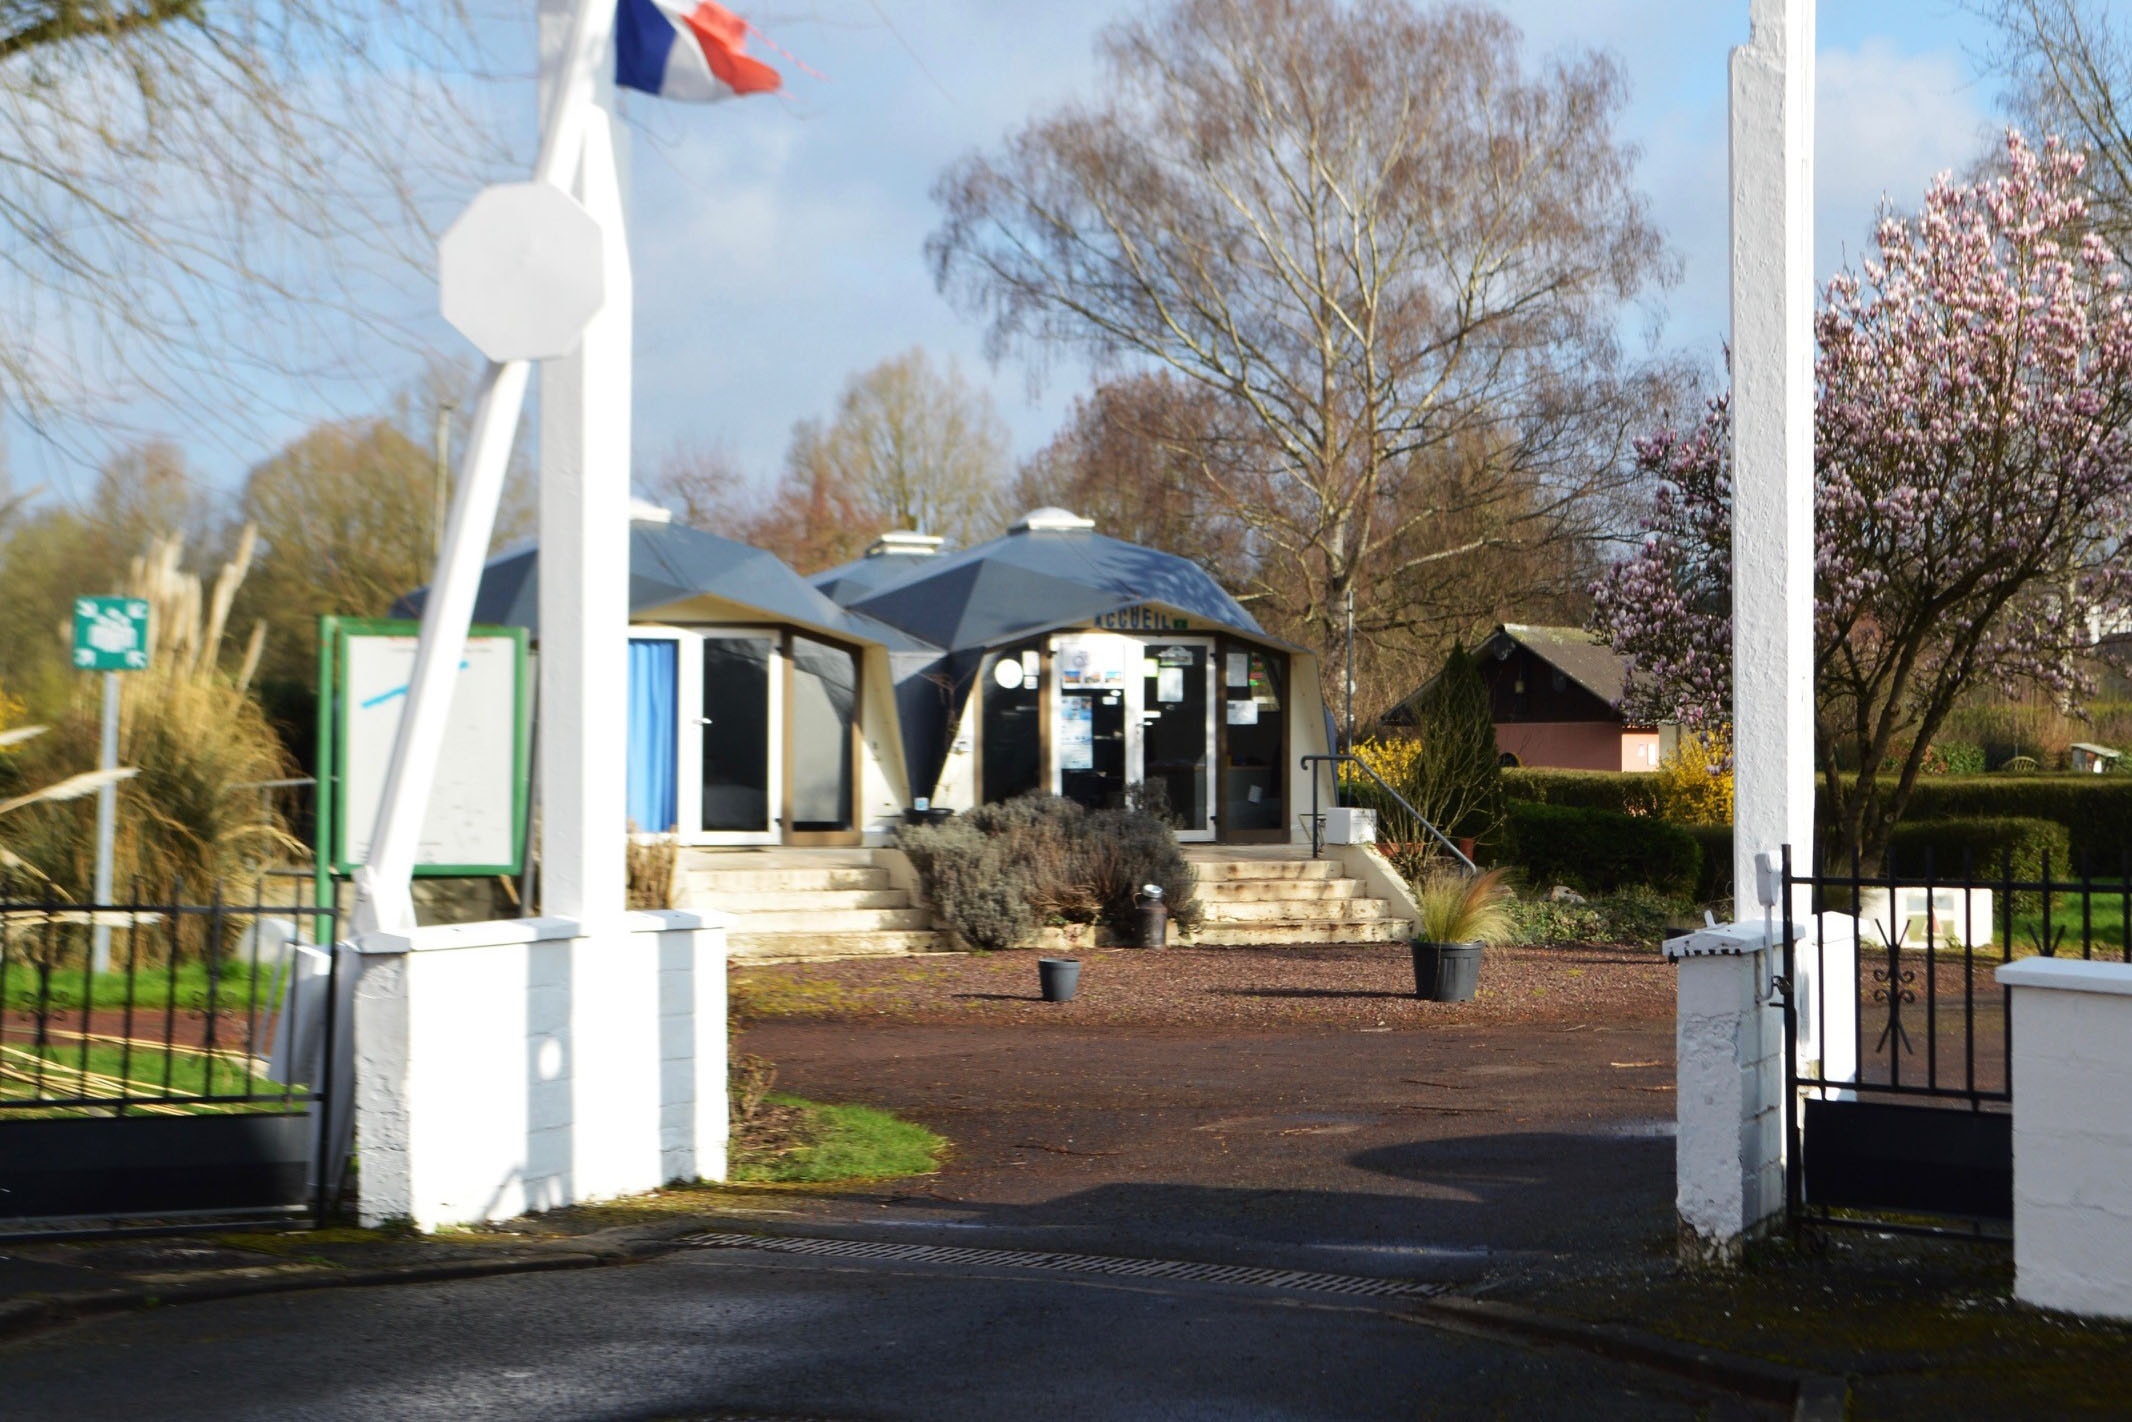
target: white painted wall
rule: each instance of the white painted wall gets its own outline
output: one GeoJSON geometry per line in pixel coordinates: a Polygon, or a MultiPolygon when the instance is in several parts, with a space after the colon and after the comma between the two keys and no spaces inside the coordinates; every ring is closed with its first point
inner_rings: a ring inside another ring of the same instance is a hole
{"type": "Polygon", "coordinates": [[[2132,1321],[2132,1100],[2123,1087],[2132,1077],[2132,964],[2033,958],[1999,967],[1997,981],[2011,988],[2016,1297],[2029,1304],[2097,1317],[2132,1321]]]}
{"type": "Polygon", "coordinates": [[[574,920],[543,918],[423,928],[408,936],[373,934],[362,937],[354,1007],[356,1126],[363,1224],[405,1220],[428,1230],[649,1190],[671,1181],[724,1178],[727,1146],[725,914],[664,911],[629,914],[605,930],[590,930],[574,920]]]}
{"type": "Polygon", "coordinates": [[[1736,1259],[1742,1242],[1760,1232],[1785,1208],[1782,1109],[1784,1078],[1782,1012],[1770,985],[1774,950],[1758,950],[1678,958],[1676,1031],[1677,1075],[1676,1203],[1682,1252],[1692,1258],[1719,1263],[1736,1259]]]}

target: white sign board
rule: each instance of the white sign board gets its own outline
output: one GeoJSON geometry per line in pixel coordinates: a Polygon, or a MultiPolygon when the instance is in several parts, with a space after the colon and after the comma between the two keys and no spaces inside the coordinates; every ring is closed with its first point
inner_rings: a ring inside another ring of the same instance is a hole
{"type": "MultiPolygon", "coordinates": [[[[518,636],[476,634],[469,638],[459,671],[434,785],[423,823],[416,865],[431,872],[516,873],[524,813],[522,697],[524,644],[518,636]]],[[[405,708],[417,644],[415,636],[343,630],[336,712],[339,758],[337,864],[345,873],[366,862],[394,740],[405,708]]]]}

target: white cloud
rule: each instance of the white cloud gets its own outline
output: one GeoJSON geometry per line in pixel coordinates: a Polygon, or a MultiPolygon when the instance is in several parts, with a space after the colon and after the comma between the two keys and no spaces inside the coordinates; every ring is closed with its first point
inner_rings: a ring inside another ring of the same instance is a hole
{"type": "Polygon", "coordinates": [[[1961,55],[1950,49],[1905,54],[1884,38],[1869,38],[1854,49],[1824,49],[1818,54],[1815,165],[1817,275],[1824,278],[1870,249],[1872,225],[1884,198],[1900,211],[1914,210],[1933,176],[1944,170],[1964,171],[1986,150],[1993,128],[1961,55]]]}

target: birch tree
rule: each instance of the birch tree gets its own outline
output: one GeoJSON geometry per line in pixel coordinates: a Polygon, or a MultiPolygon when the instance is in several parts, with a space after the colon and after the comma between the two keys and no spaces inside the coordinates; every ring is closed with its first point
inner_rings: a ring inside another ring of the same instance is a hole
{"type": "Polygon", "coordinates": [[[1234,406],[1257,437],[1200,462],[1212,499],[1249,532],[1261,594],[1289,606],[1296,631],[1324,647],[1335,643],[1351,590],[1364,638],[1438,629],[1429,589],[1462,591],[1493,552],[1545,547],[1595,531],[1626,468],[1627,437],[1660,371],[1622,351],[1623,316],[1668,281],[1675,267],[1633,181],[1634,153],[1613,131],[1627,91],[1619,65],[1601,54],[1574,54],[1527,69],[1518,31],[1497,12],[1463,4],[1424,10],[1402,0],[1178,0],[1149,18],[1122,21],[1100,37],[1098,92],[1040,116],[947,171],[935,188],[943,219],[928,243],[939,287],[987,325],[994,354],[1068,349],[1121,369],[1165,368],[1234,406]]]}

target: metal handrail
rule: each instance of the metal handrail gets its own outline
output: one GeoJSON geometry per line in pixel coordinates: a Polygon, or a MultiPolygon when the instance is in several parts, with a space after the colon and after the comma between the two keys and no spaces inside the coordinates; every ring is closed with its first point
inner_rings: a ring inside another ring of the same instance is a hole
{"type": "Polygon", "coordinates": [[[1299,759],[1311,781],[1312,799],[1310,823],[1314,858],[1321,857],[1323,825],[1319,807],[1318,778],[1309,768],[1318,763],[1354,763],[1456,858],[1469,874],[1479,872],[1477,864],[1362,759],[1351,753],[1306,754],[1299,759]]]}

